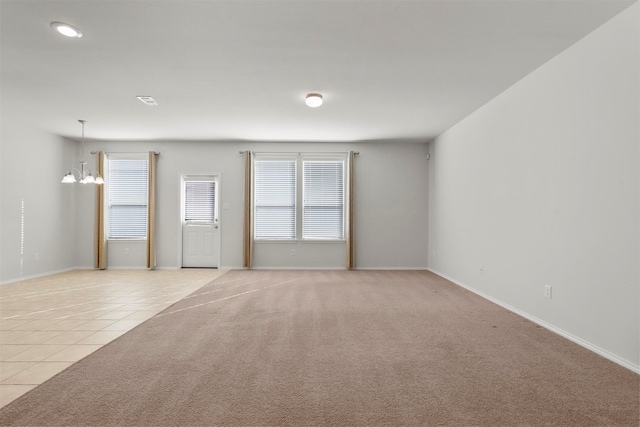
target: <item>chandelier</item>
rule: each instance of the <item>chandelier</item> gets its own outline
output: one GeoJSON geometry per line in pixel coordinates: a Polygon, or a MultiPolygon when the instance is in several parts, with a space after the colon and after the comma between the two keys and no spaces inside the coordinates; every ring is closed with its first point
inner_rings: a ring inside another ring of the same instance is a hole
{"type": "Polygon", "coordinates": [[[78,120],[82,126],[82,133],[81,148],[82,152],[80,164],[80,169],[72,168],[66,172],[61,182],[64,183],[74,183],[79,182],[83,184],[103,184],[104,182],[103,178],[98,174],[94,177],[90,169],[86,167],[87,162],[84,159],[84,128],[86,121],[84,120],[78,120]]]}

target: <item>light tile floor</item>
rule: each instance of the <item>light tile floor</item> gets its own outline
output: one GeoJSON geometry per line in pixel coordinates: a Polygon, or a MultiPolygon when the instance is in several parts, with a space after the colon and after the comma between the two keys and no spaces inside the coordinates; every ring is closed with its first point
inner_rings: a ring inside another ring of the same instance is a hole
{"type": "Polygon", "coordinates": [[[0,287],[0,407],[5,405],[148,319],[223,274],[226,270],[194,269],[178,270],[78,270],[7,284],[0,287]]]}

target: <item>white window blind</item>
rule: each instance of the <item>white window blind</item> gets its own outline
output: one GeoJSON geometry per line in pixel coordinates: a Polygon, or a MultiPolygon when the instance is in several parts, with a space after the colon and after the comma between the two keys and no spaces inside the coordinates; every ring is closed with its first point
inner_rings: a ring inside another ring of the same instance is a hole
{"type": "Polygon", "coordinates": [[[254,234],[256,239],[294,239],[296,235],[296,164],[295,160],[256,160],[254,164],[255,179],[254,186],[255,201],[254,222],[254,234]]]}
{"type": "Polygon", "coordinates": [[[216,220],[215,215],[215,196],[216,192],[215,185],[215,181],[185,181],[185,221],[208,221],[213,222],[216,220]]]}
{"type": "Polygon", "coordinates": [[[108,237],[113,239],[124,238],[147,238],[148,173],[148,159],[108,159],[108,206],[109,230],[108,237]]]}
{"type": "Polygon", "coordinates": [[[302,238],[307,239],[344,239],[344,161],[303,161],[303,205],[302,238]]]}

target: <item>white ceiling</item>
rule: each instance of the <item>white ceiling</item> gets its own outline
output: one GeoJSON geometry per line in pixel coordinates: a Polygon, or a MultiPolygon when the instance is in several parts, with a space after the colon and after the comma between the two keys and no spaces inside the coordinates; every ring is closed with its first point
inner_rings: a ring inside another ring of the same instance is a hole
{"type": "Polygon", "coordinates": [[[320,141],[391,140],[426,141],[438,135],[634,2],[613,0],[547,0],[319,1],[109,0],[0,0],[0,98],[3,120],[17,120],[62,136],[79,137],[78,119],[87,119],[86,136],[91,139],[118,140],[245,140],[320,141]],[[66,39],[49,28],[52,21],[63,21],[82,29],[84,38],[66,39]],[[303,101],[307,92],[322,92],[326,103],[318,109],[307,108],[303,101]],[[138,95],[152,95],[160,106],[148,107],[136,99],[138,95]]]}

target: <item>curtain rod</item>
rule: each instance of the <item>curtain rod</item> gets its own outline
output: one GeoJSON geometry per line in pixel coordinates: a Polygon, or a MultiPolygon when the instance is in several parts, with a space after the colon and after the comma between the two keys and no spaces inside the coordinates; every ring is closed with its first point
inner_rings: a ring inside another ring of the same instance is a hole
{"type": "MultiPolygon", "coordinates": [[[[311,152],[298,152],[294,151],[292,152],[254,152],[254,154],[320,154],[318,155],[325,154],[344,154],[349,152],[315,152],[317,151],[311,152]]],[[[247,151],[246,150],[244,151],[239,151],[239,154],[243,154],[247,151]]],[[[353,155],[358,155],[361,153],[357,151],[353,153],[355,154],[353,155]]]]}

